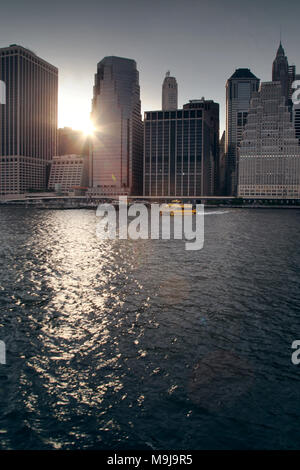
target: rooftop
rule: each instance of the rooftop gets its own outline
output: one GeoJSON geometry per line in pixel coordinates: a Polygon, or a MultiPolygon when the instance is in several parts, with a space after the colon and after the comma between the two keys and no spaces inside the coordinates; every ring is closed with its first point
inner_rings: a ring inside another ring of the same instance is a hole
{"type": "Polygon", "coordinates": [[[238,68],[240,69],[236,69],[232,76],[231,75],[230,79],[247,78],[257,79],[257,77],[249,70],[251,69],[245,68],[238,68]]]}

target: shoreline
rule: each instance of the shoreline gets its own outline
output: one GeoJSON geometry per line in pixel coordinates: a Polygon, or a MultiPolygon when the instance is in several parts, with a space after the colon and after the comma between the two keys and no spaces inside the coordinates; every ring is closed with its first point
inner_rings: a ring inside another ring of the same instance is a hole
{"type": "MultiPolygon", "coordinates": [[[[54,204],[52,205],[32,203],[27,201],[25,202],[12,202],[6,201],[4,202],[0,202],[0,207],[22,207],[26,209],[51,210],[79,210],[83,209],[96,210],[99,204],[93,205],[70,205],[54,204]]],[[[286,209],[296,209],[300,210],[300,205],[283,205],[285,204],[277,205],[266,205],[242,204],[238,205],[232,204],[204,204],[205,209],[213,208],[214,209],[286,209]]]]}

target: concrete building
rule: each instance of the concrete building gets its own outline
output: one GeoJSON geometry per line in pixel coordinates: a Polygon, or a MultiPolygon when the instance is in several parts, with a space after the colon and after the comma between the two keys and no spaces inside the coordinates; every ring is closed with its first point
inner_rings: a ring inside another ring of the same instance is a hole
{"type": "Polygon", "coordinates": [[[238,68],[228,80],[226,84],[226,121],[225,144],[225,150],[227,161],[226,191],[228,195],[235,195],[237,190],[238,172],[238,150],[245,126],[247,121],[247,117],[250,104],[250,100],[253,92],[257,91],[259,86],[259,80],[248,68],[238,68]]]}
{"type": "Polygon", "coordinates": [[[53,155],[57,153],[57,112],[58,90],[58,69],[39,57],[34,52],[17,45],[10,46],[0,49],[0,78],[6,85],[6,104],[1,105],[0,114],[0,194],[19,194],[31,190],[40,190],[46,188],[46,172],[53,155]]]}
{"type": "Polygon", "coordinates": [[[290,113],[285,98],[282,94],[282,82],[267,82],[261,84],[260,90],[253,95],[243,138],[240,147],[240,159],[238,193],[238,197],[281,199],[300,198],[300,149],[290,117],[290,113]]]}
{"type": "Polygon", "coordinates": [[[72,154],[70,155],[54,156],[51,165],[50,175],[48,185],[48,189],[55,190],[58,188],[65,193],[76,191],[82,192],[87,189],[88,183],[88,156],[72,154]]]}
{"type": "Polygon", "coordinates": [[[177,82],[175,77],[170,76],[170,72],[168,71],[162,85],[162,110],[177,110],[178,106],[178,87],[177,82]]]}
{"type": "Polygon", "coordinates": [[[218,144],[219,140],[219,104],[203,99],[199,100],[192,100],[181,109],[170,111],[149,111],[145,113],[144,124],[144,196],[172,196],[176,197],[187,196],[193,197],[214,194],[215,188],[217,171],[216,166],[219,160],[218,144]]]}
{"type": "Polygon", "coordinates": [[[91,117],[96,130],[93,142],[92,164],[90,170],[90,179],[92,187],[90,191],[90,195],[118,195],[125,194],[137,195],[142,194],[143,156],[143,127],[141,117],[139,74],[134,60],[112,56],[106,57],[98,63],[93,94],[91,117]]]}

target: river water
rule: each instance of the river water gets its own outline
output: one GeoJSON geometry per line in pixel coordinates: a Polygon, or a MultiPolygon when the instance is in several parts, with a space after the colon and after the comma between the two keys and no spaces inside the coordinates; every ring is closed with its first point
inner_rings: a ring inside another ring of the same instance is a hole
{"type": "Polygon", "coordinates": [[[300,367],[291,362],[292,342],[300,338],[300,211],[279,209],[221,209],[205,216],[205,242],[202,251],[186,251],[181,240],[100,240],[96,235],[96,216],[94,210],[42,210],[11,207],[0,207],[0,339],[6,343],[6,364],[0,365],[0,449],[295,449],[300,445],[300,367]]]}

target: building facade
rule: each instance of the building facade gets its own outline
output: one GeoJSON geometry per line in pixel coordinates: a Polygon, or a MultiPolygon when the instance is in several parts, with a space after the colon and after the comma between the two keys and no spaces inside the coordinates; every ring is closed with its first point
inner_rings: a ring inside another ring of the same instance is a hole
{"type": "Polygon", "coordinates": [[[47,189],[54,190],[59,187],[62,192],[79,191],[87,190],[89,173],[88,170],[88,156],[83,155],[70,154],[72,155],[54,156],[51,165],[50,175],[47,189]]]}
{"type": "Polygon", "coordinates": [[[219,143],[219,159],[218,170],[217,187],[217,191],[214,191],[219,195],[225,195],[226,193],[226,173],[227,167],[225,147],[225,132],[224,130],[219,143]]]}
{"type": "Polygon", "coordinates": [[[57,151],[57,112],[58,90],[58,69],[39,57],[29,50],[17,45],[13,45],[0,49],[0,79],[6,84],[6,104],[0,106],[0,195],[24,193],[29,190],[40,190],[46,188],[46,182],[47,168],[53,156],[57,151]]]}
{"type": "Polygon", "coordinates": [[[96,130],[93,140],[92,161],[90,172],[91,188],[90,193],[98,196],[128,194],[138,195],[142,193],[143,157],[143,130],[141,116],[140,89],[139,84],[139,74],[134,60],[112,56],[106,57],[98,63],[93,94],[91,117],[96,130]]]}
{"type": "Polygon", "coordinates": [[[279,199],[300,198],[300,148],[290,116],[290,112],[286,103],[286,99],[282,94],[282,82],[267,82],[261,84],[260,90],[253,95],[243,138],[240,148],[240,159],[238,197],[279,199]]]}
{"type": "Polygon", "coordinates": [[[296,66],[294,65],[289,65],[288,70],[288,99],[290,100],[292,99],[293,91],[293,84],[296,79],[296,66]]]}
{"type": "MultiPolygon", "coordinates": [[[[293,106],[293,120],[295,131],[295,135],[299,142],[299,146],[300,144],[300,103],[295,103],[293,106]]],[[[299,92],[300,94],[300,89],[299,92]]]]}
{"type": "Polygon", "coordinates": [[[226,84],[226,122],[225,145],[225,150],[227,162],[227,174],[226,178],[227,194],[231,195],[235,195],[237,190],[238,172],[238,151],[247,119],[248,112],[250,104],[250,100],[253,93],[258,90],[259,84],[259,79],[248,69],[241,68],[236,70],[232,76],[228,80],[226,84]]]}
{"type": "Polygon", "coordinates": [[[150,111],[145,113],[144,124],[144,196],[172,196],[177,197],[186,196],[194,197],[214,194],[216,177],[216,167],[219,157],[218,149],[219,137],[219,105],[213,101],[200,100],[192,100],[181,109],[170,111],[150,111]]]}
{"type": "Polygon", "coordinates": [[[170,76],[170,72],[168,71],[162,85],[162,110],[168,111],[169,110],[177,110],[178,106],[178,87],[177,82],[175,77],[170,76]]]}
{"type": "Polygon", "coordinates": [[[298,139],[300,146],[300,75],[296,75],[295,78],[296,82],[293,88],[294,95],[293,98],[292,102],[293,116],[293,120],[295,131],[296,138],[298,139]]]}

